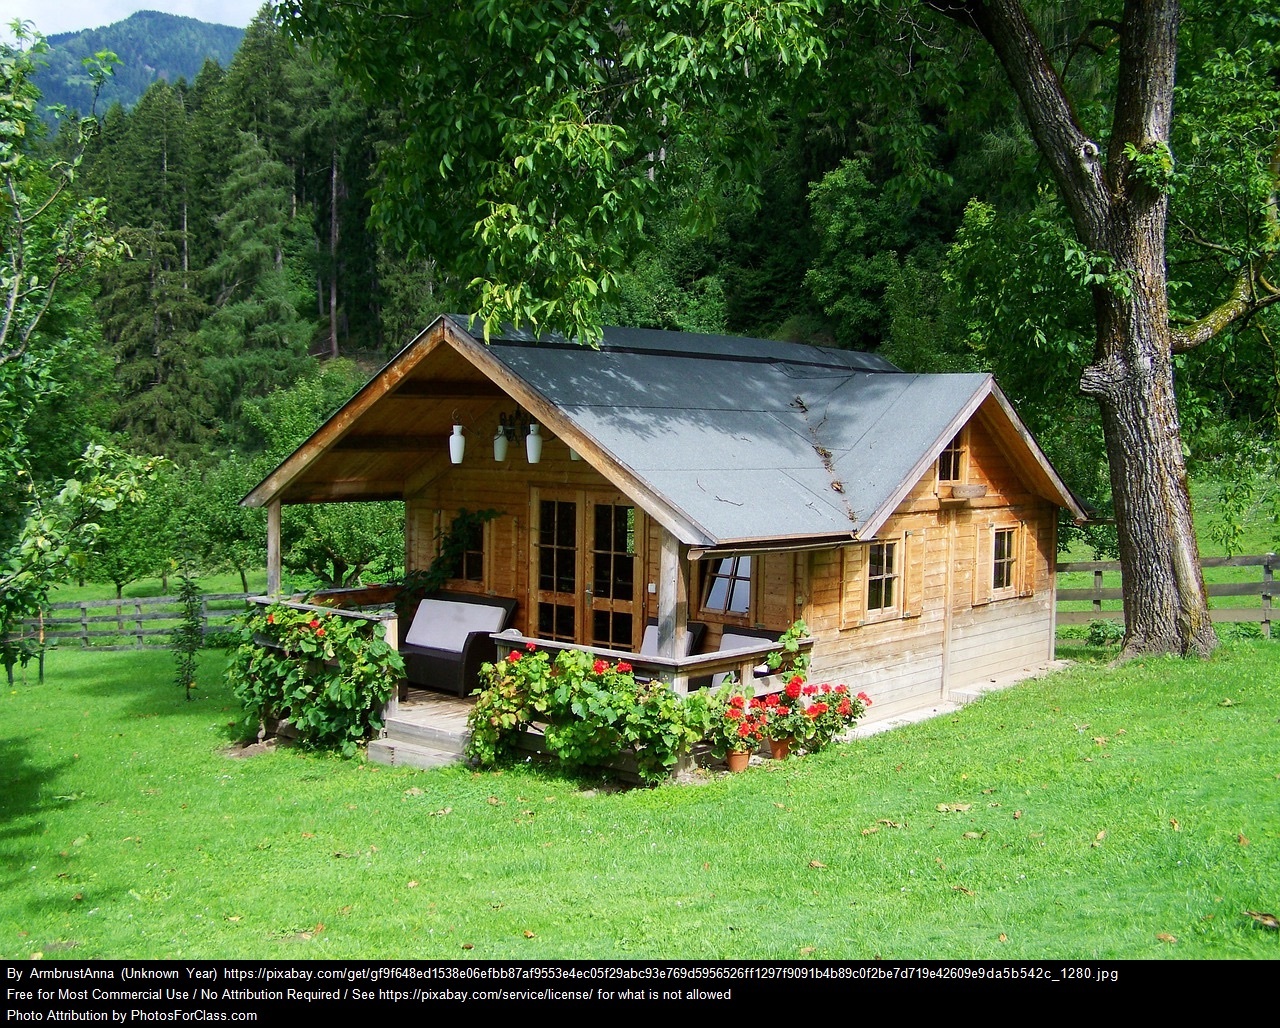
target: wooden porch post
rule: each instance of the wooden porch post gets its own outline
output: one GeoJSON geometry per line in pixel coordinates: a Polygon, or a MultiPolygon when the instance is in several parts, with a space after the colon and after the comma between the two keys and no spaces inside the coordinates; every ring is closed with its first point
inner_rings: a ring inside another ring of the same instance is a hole
{"type": "MultiPolygon", "coordinates": [[[[658,588],[658,656],[674,659],[684,653],[685,640],[688,632],[688,547],[681,545],[676,537],[666,528],[662,528],[658,588]]],[[[673,684],[677,693],[686,693],[688,685],[687,677],[680,675],[673,684]]]]}
{"type": "Polygon", "coordinates": [[[281,592],[281,502],[277,500],[270,503],[267,510],[267,593],[271,596],[278,596],[281,592]]]}

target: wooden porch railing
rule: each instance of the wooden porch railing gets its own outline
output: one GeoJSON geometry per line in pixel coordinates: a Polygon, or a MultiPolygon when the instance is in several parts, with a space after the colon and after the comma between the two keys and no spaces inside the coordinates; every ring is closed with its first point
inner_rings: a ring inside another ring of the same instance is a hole
{"type": "MultiPolygon", "coordinates": [[[[757,645],[677,658],[667,658],[599,647],[592,647],[528,637],[513,629],[492,636],[497,644],[498,659],[504,659],[512,650],[523,651],[530,642],[542,650],[555,651],[569,649],[586,650],[597,657],[611,662],[624,661],[630,664],[638,677],[665,682],[680,696],[688,693],[691,681],[725,673],[734,673],[741,682],[752,683],[756,695],[781,691],[785,684],[786,672],[781,671],[758,676],[756,670],[778,646],[777,641],[763,640],[757,645]]],[[[799,644],[801,652],[808,654],[812,651],[813,639],[805,639],[799,644]]]]}

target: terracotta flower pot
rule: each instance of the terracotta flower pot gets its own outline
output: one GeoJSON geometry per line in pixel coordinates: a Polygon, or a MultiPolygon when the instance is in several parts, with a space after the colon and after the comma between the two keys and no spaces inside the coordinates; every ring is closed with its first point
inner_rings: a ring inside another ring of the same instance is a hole
{"type": "Polygon", "coordinates": [[[784,739],[770,739],[769,741],[772,758],[780,760],[786,759],[790,752],[791,747],[793,743],[793,739],[789,737],[784,739]]]}
{"type": "Polygon", "coordinates": [[[731,751],[726,754],[726,764],[730,772],[739,772],[744,771],[748,767],[750,756],[750,751],[743,750],[741,751],[731,751]]]}

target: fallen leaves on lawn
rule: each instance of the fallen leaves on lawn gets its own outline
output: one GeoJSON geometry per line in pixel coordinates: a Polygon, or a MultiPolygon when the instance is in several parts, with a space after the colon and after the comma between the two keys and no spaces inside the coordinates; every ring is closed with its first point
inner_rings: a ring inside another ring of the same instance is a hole
{"type": "Polygon", "coordinates": [[[530,930],[526,929],[523,932],[523,936],[528,939],[531,939],[536,937],[534,932],[530,930]]]}
{"type": "Polygon", "coordinates": [[[1175,818],[1171,818],[1169,821],[1171,827],[1173,831],[1177,832],[1181,830],[1181,825],[1179,821],[1175,818]]]}
{"type": "Polygon", "coordinates": [[[963,833],[962,838],[971,840],[975,840],[984,838],[986,833],[984,832],[978,832],[971,831],[963,833]]]}
{"type": "Polygon", "coordinates": [[[950,888],[965,895],[970,896],[974,895],[973,891],[961,885],[954,885],[950,888]]]}
{"type": "Polygon", "coordinates": [[[817,860],[811,860],[808,865],[811,868],[824,869],[827,865],[817,860]]]}
{"type": "Polygon", "coordinates": [[[947,804],[943,803],[937,805],[935,809],[939,812],[945,813],[950,812],[966,812],[971,809],[971,804],[961,803],[947,804]]]}
{"type": "Polygon", "coordinates": [[[452,812],[452,807],[445,807],[434,811],[430,812],[428,816],[446,816],[452,812]]]}
{"type": "Polygon", "coordinates": [[[1249,839],[1242,833],[1239,833],[1237,839],[1238,844],[1242,846],[1248,846],[1250,843],[1249,839]]]}
{"type": "Polygon", "coordinates": [[[1275,915],[1270,913],[1246,910],[1244,913],[1266,928],[1273,930],[1280,930],[1280,919],[1275,915]]]}
{"type": "Polygon", "coordinates": [[[1162,933],[1156,933],[1156,939],[1167,944],[1174,944],[1178,941],[1176,937],[1168,933],[1162,933]]]}

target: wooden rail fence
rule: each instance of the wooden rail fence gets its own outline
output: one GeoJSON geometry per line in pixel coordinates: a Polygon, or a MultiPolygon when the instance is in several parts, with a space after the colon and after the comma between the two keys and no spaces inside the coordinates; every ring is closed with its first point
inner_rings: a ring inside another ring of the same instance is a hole
{"type": "MultiPolygon", "coordinates": [[[[67,645],[76,643],[82,648],[117,650],[167,647],[182,618],[181,600],[175,596],[97,600],[52,603],[46,609],[43,619],[24,621],[23,634],[49,644],[67,645]]],[[[201,601],[202,632],[206,639],[213,635],[231,631],[230,620],[245,610],[246,600],[254,594],[238,593],[202,594],[201,601]]]]}
{"type": "MultiPolygon", "coordinates": [[[[1224,607],[1211,606],[1210,613],[1213,622],[1248,622],[1260,624],[1264,636],[1270,637],[1275,586],[1275,572],[1280,560],[1275,553],[1258,555],[1217,558],[1202,558],[1201,565],[1207,571],[1219,568],[1260,568],[1259,580],[1242,582],[1216,582],[1206,576],[1206,588],[1211,604],[1215,597],[1258,597],[1258,606],[1224,607]]],[[[1118,609],[1104,609],[1103,602],[1123,599],[1122,589],[1118,586],[1104,586],[1105,574],[1121,572],[1119,561],[1099,562],[1065,562],[1056,564],[1057,573],[1088,572],[1094,577],[1090,588],[1057,588],[1059,606],[1056,619],[1058,625],[1085,624],[1097,619],[1123,620],[1123,611],[1118,609]],[[1061,604],[1068,601],[1090,601],[1090,610],[1062,610],[1061,604]]]]}

